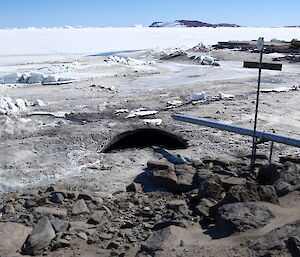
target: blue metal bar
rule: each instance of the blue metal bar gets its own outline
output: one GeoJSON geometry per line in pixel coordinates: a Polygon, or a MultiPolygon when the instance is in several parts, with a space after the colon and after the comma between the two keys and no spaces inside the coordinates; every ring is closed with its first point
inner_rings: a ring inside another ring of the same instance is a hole
{"type": "MultiPolygon", "coordinates": [[[[239,134],[253,137],[254,135],[254,131],[250,129],[243,128],[235,126],[219,123],[209,121],[191,117],[180,115],[172,115],[172,118],[176,120],[190,123],[194,124],[201,125],[226,131],[227,131],[239,134]]],[[[262,141],[269,141],[276,142],[292,146],[299,147],[300,149],[300,140],[279,135],[264,132],[260,131],[256,131],[255,136],[262,141]]]]}

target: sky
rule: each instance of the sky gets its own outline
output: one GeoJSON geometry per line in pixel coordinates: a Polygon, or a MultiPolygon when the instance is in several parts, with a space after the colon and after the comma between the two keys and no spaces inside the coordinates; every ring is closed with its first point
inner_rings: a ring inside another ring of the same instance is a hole
{"type": "Polygon", "coordinates": [[[140,24],[144,26],[148,26],[156,21],[172,21],[180,19],[196,20],[211,23],[232,23],[244,26],[274,27],[279,26],[296,25],[300,25],[300,0],[250,0],[248,1],[240,0],[147,0],[0,0],[0,28],[47,27],[75,26],[92,27],[127,27],[140,24]]]}

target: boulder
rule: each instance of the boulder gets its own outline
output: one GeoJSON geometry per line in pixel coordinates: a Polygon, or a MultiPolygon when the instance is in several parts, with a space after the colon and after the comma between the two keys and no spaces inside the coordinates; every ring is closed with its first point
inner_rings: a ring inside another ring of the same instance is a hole
{"type": "Polygon", "coordinates": [[[197,216],[201,216],[201,217],[205,216],[209,216],[210,212],[210,208],[216,205],[217,203],[217,201],[212,199],[202,198],[199,202],[195,207],[193,210],[193,215],[197,216]]]}
{"type": "Polygon", "coordinates": [[[221,200],[223,191],[222,184],[220,177],[208,171],[203,171],[199,173],[198,174],[198,182],[199,186],[198,195],[199,198],[210,198],[218,200],[221,200]]]}
{"type": "Polygon", "coordinates": [[[0,256],[6,256],[11,254],[12,255],[19,251],[22,247],[26,239],[31,232],[32,228],[24,226],[24,225],[18,223],[8,222],[0,222],[0,256]]]}
{"type": "Polygon", "coordinates": [[[185,192],[192,190],[195,188],[196,188],[196,184],[195,177],[196,169],[191,166],[191,165],[184,164],[180,164],[175,166],[175,171],[177,178],[177,187],[178,191],[185,192]]]}
{"type": "Polygon", "coordinates": [[[72,214],[75,215],[82,214],[86,214],[90,213],[89,209],[86,204],[84,200],[83,199],[79,199],[81,200],[76,201],[73,206],[72,209],[72,214]]]}
{"type": "Polygon", "coordinates": [[[271,185],[279,178],[280,174],[279,170],[277,165],[273,164],[269,164],[271,165],[266,165],[261,167],[258,172],[257,179],[258,183],[264,185],[271,185]]]}
{"type": "Polygon", "coordinates": [[[24,253],[29,254],[33,253],[36,251],[47,247],[50,243],[55,237],[55,232],[47,216],[43,216],[35,225],[32,232],[28,238],[27,239],[24,245],[24,253]]]}
{"type": "Polygon", "coordinates": [[[265,185],[267,186],[259,186],[257,187],[258,193],[260,200],[260,201],[273,203],[274,204],[279,204],[279,200],[275,189],[274,187],[270,185],[265,185]]]}
{"type": "Polygon", "coordinates": [[[192,239],[190,234],[188,230],[181,227],[179,227],[171,225],[169,227],[156,231],[152,234],[149,237],[141,246],[141,250],[148,253],[153,253],[156,251],[161,251],[163,250],[172,248],[180,245],[182,240],[184,242],[189,241],[192,239]]]}
{"type": "Polygon", "coordinates": [[[246,182],[245,184],[234,186],[230,188],[222,202],[223,202],[223,204],[239,202],[248,202],[252,201],[253,202],[260,201],[260,198],[257,189],[257,185],[254,183],[250,182],[246,182]]]}
{"type": "Polygon", "coordinates": [[[237,203],[223,205],[223,206],[219,207],[218,212],[216,225],[224,234],[228,235],[237,232],[241,232],[254,229],[260,228],[266,225],[274,216],[269,208],[266,207],[261,204],[257,203],[249,202],[237,202],[237,203]]]}
{"type": "Polygon", "coordinates": [[[161,187],[166,187],[167,189],[172,190],[176,189],[177,181],[177,177],[175,172],[174,171],[166,170],[153,170],[151,173],[151,177],[154,183],[160,186],[161,187]]]}

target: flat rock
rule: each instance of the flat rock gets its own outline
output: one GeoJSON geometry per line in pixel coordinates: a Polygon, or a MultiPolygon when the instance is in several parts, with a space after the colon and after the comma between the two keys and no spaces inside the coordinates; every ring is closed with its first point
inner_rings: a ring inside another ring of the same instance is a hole
{"type": "Polygon", "coordinates": [[[24,247],[24,252],[27,253],[32,253],[38,250],[42,249],[46,247],[50,244],[51,240],[55,238],[55,232],[47,216],[43,216],[35,225],[32,232],[26,241],[24,247]]]}
{"type": "Polygon", "coordinates": [[[51,223],[53,227],[56,232],[62,232],[67,231],[67,230],[69,226],[69,221],[65,220],[63,220],[56,218],[54,218],[50,220],[51,223]]]}
{"type": "Polygon", "coordinates": [[[22,247],[26,239],[33,229],[25,226],[22,224],[10,222],[0,222],[0,256],[4,255],[14,254],[19,251],[22,247]]]}
{"type": "Polygon", "coordinates": [[[67,209],[55,207],[45,207],[39,206],[34,209],[35,212],[38,213],[45,215],[52,215],[58,217],[66,217],[67,215],[67,209]]]}
{"type": "Polygon", "coordinates": [[[226,234],[232,234],[232,233],[245,231],[259,228],[265,226],[270,220],[270,219],[274,217],[270,209],[258,203],[248,202],[237,202],[237,203],[223,205],[223,206],[219,207],[218,211],[217,222],[217,226],[226,234]]]}
{"type": "Polygon", "coordinates": [[[152,170],[154,169],[163,170],[174,170],[174,165],[171,163],[164,161],[151,160],[147,162],[147,167],[152,170]]]}
{"type": "Polygon", "coordinates": [[[90,213],[89,209],[86,204],[84,200],[83,199],[79,199],[81,200],[76,201],[73,206],[72,209],[72,214],[75,215],[82,214],[86,214],[90,213]]]}
{"type": "Polygon", "coordinates": [[[107,220],[105,215],[107,211],[97,210],[91,215],[91,219],[90,217],[89,223],[94,224],[102,224],[107,220]]]}

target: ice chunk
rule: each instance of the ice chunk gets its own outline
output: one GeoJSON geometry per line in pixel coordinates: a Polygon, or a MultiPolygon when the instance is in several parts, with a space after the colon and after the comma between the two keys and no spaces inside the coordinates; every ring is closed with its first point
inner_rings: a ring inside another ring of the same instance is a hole
{"type": "Polygon", "coordinates": [[[231,94],[227,94],[220,92],[219,92],[217,96],[218,99],[225,100],[229,100],[234,98],[235,96],[231,94]]]}
{"type": "Polygon", "coordinates": [[[41,73],[31,73],[29,77],[28,78],[26,83],[31,84],[44,82],[42,81],[45,79],[45,75],[41,73]]]}
{"type": "Polygon", "coordinates": [[[47,76],[45,79],[44,77],[43,83],[56,82],[57,82],[57,78],[53,75],[51,75],[47,76]]]}
{"type": "Polygon", "coordinates": [[[45,106],[45,104],[42,100],[38,99],[34,101],[33,104],[34,106],[38,106],[41,107],[45,106]]]}
{"type": "Polygon", "coordinates": [[[187,96],[187,100],[190,102],[193,101],[206,100],[206,94],[205,92],[201,92],[199,93],[195,93],[188,97],[187,96]]]}
{"type": "Polygon", "coordinates": [[[131,110],[129,114],[128,114],[126,118],[142,117],[145,116],[153,115],[159,112],[157,111],[150,111],[142,109],[134,109],[136,110],[131,110]]]}
{"type": "Polygon", "coordinates": [[[155,125],[158,126],[162,124],[162,119],[144,119],[143,122],[145,124],[155,125]]]}
{"type": "Polygon", "coordinates": [[[0,77],[0,83],[3,84],[8,84],[17,83],[18,80],[20,76],[18,73],[13,73],[11,74],[5,75],[4,77],[0,77]]]}
{"type": "Polygon", "coordinates": [[[115,114],[118,114],[116,115],[123,113],[127,113],[130,111],[127,109],[117,109],[116,111],[115,109],[115,114]]]}
{"type": "Polygon", "coordinates": [[[15,100],[16,101],[16,105],[19,109],[23,111],[27,109],[25,101],[23,99],[20,98],[15,100]]]}
{"type": "Polygon", "coordinates": [[[166,103],[170,106],[178,106],[182,104],[182,101],[180,100],[171,100],[166,103]]]}

